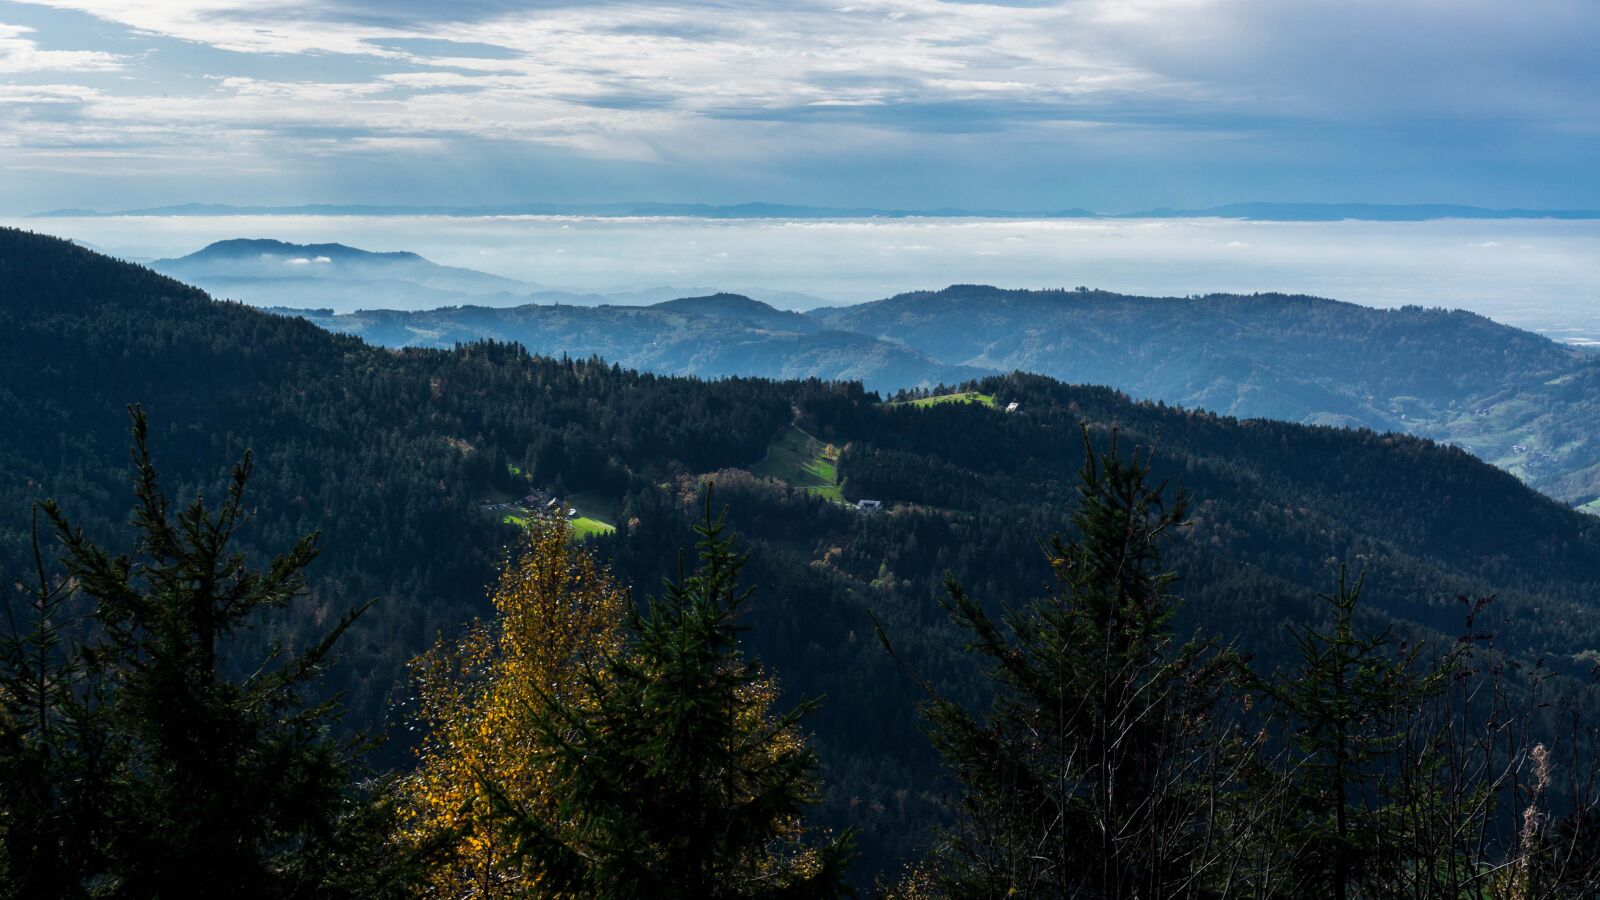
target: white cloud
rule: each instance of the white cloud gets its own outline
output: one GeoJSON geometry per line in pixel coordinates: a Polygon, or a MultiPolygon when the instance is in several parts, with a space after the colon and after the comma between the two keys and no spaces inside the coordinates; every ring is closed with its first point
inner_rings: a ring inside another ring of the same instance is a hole
{"type": "Polygon", "coordinates": [[[1003,95],[1032,99],[1149,88],[1151,75],[1083,50],[1074,36],[1080,16],[1069,9],[944,4],[935,0],[877,0],[842,9],[818,3],[730,5],[708,20],[708,7],[691,3],[630,3],[579,5],[508,13],[479,22],[431,23],[410,29],[338,20],[317,4],[221,0],[175,3],[146,0],[38,0],[49,5],[76,9],[140,30],[239,52],[342,54],[440,66],[455,70],[393,73],[386,80],[418,89],[475,84],[494,89],[503,103],[531,96],[616,104],[645,95],[687,113],[727,110],[772,110],[805,105],[937,101],[1003,95]],[[385,43],[403,37],[496,45],[521,54],[513,59],[480,59],[397,50],[385,43]]]}
{"type": "MultiPolygon", "coordinates": [[[[365,36],[398,36],[404,33],[393,29],[362,26],[331,19],[322,12],[322,5],[302,0],[112,0],[28,0],[38,5],[79,11],[150,34],[162,35],[233,51],[248,53],[383,53],[363,43],[365,36]]],[[[389,51],[385,55],[400,56],[399,52],[389,51]]]]}
{"type": "MultiPolygon", "coordinates": [[[[343,18],[329,5],[300,0],[37,0],[47,5],[75,9],[139,30],[241,53],[326,54],[390,61],[402,68],[343,85],[222,76],[209,98],[167,98],[154,91],[117,110],[102,104],[97,116],[274,129],[290,124],[366,129],[395,139],[449,134],[563,144],[614,158],[656,159],[688,130],[707,135],[723,130],[703,120],[783,121],[799,132],[820,113],[854,115],[858,141],[872,128],[911,133],[924,129],[1023,130],[1056,122],[1087,124],[1156,105],[1168,109],[1235,93],[1230,87],[1204,86],[1182,63],[1200,54],[1254,53],[1239,40],[1261,38],[1238,25],[1242,0],[1099,0],[1048,6],[1009,6],[917,0],[863,0],[842,8],[822,2],[725,4],[713,9],[698,3],[627,2],[516,9],[514,4],[467,5],[481,20],[404,23],[394,14],[371,23],[380,6],[343,18]],[[491,45],[509,51],[511,58],[483,59],[396,49],[389,42],[404,38],[491,45]],[[1180,65],[1165,67],[1162,50],[1171,50],[1180,65]]],[[[58,52],[55,64],[102,67],[118,64],[111,54],[58,52]]],[[[1161,118],[1144,115],[1142,129],[1161,118]]]]}
{"type": "Polygon", "coordinates": [[[80,103],[98,96],[100,92],[87,86],[68,84],[10,84],[0,83],[0,104],[8,103],[17,104],[63,104],[80,103]]]}
{"type": "Polygon", "coordinates": [[[124,27],[130,51],[41,49],[37,33],[0,24],[0,74],[123,70],[120,83],[74,94],[57,86],[0,85],[0,105],[75,107],[70,125],[44,115],[0,118],[0,144],[31,151],[30,166],[121,146],[127,157],[268,166],[295,156],[450,154],[454,145],[530,144],[587,159],[682,166],[728,173],[812,164],[820,159],[925,161],[932,153],[999,165],[1003,150],[1040,159],[1096,158],[1124,165],[1167,159],[1198,166],[1201,156],[1266,164],[1286,158],[1282,140],[1321,149],[1318,133],[1426,127],[1438,120],[1469,120],[1488,130],[1502,120],[1528,132],[1600,135],[1592,104],[1593,46],[1600,34],[1600,7],[1586,0],[1526,0],[1529,12],[1509,18],[1498,0],[1088,0],[1019,5],[933,0],[703,0],[641,0],[528,4],[503,0],[183,0],[31,0],[34,4],[85,13],[124,27]],[[221,70],[229,58],[197,46],[253,55],[247,69],[221,70]],[[149,66],[133,54],[155,54],[171,66],[149,66]]]}
{"type": "Polygon", "coordinates": [[[29,36],[35,33],[33,28],[0,23],[0,74],[7,75],[48,72],[60,73],[116,70],[123,67],[125,61],[123,56],[97,51],[61,50],[44,50],[29,36]]]}

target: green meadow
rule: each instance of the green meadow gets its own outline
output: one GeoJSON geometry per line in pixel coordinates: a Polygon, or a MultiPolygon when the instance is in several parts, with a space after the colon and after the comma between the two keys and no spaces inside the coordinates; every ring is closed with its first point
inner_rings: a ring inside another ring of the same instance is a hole
{"type": "Polygon", "coordinates": [[[796,426],[792,426],[770,445],[766,457],[750,469],[758,476],[775,478],[837,502],[844,502],[837,479],[838,449],[822,442],[796,426]]]}

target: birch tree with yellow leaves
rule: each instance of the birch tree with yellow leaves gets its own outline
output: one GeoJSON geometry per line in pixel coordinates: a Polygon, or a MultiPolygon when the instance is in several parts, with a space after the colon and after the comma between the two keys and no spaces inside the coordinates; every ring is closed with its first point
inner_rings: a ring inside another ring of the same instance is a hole
{"type": "Polygon", "coordinates": [[[503,565],[491,598],[495,613],[493,621],[474,623],[460,640],[442,641],[414,663],[419,725],[426,732],[417,749],[418,765],[404,785],[405,840],[421,846],[443,840],[454,849],[428,881],[432,897],[489,898],[554,895],[541,887],[541,874],[518,863],[519,843],[496,824],[495,807],[485,785],[535,815],[555,810],[557,799],[552,793],[554,762],[533,714],[550,700],[582,710],[592,703],[593,675],[622,648],[620,626],[629,602],[627,592],[585,546],[572,542],[569,524],[558,516],[532,519],[503,565]]]}

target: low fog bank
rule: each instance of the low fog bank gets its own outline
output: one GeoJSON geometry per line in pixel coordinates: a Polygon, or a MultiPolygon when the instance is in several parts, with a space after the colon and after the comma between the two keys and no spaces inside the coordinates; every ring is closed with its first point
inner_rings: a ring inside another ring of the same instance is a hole
{"type": "MultiPolygon", "coordinates": [[[[1080,220],[1012,220],[990,219],[711,220],[678,218],[490,217],[225,216],[221,217],[62,218],[9,223],[68,237],[137,261],[182,256],[217,240],[252,236],[304,243],[337,242],[374,251],[410,250],[438,263],[489,272],[577,298],[568,302],[650,302],[664,297],[730,289],[790,309],[855,302],[955,283],[984,283],[1012,287],[1097,287],[1127,293],[1155,295],[1272,291],[1307,293],[1382,307],[1412,304],[1464,308],[1565,341],[1600,342],[1600,222],[1539,220],[1386,222],[1267,222],[1220,219],[1080,220]]],[[[383,290],[342,294],[351,306],[385,307],[383,290]]],[[[504,305],[528,301],[507,293],[504,305]]]]}

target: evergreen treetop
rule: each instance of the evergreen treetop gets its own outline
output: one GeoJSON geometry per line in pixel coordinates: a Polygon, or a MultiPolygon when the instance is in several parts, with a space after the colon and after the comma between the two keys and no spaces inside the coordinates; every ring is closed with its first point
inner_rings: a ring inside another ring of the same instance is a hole
{"type": "Polygon", "coordinates": [[[848,834],[815,845],[805,842],[799,815],[816,798],[815,755],[799,731],[800,720],[816,703],[809,700],[780,715],[769,712],[778,690],[759,664],[739,651],[740,615],[754,591],[737,580],[747,557],[737,552],[721,516],[713,518],[708,490],[695,570],[665,584],[665,593],[629,615],[627,645],[599,671],[586,675],[593,705],[576,707],[549,696],[540,714],[547,740],[554,746],[559,827],[507,802],[503,805],[531,867],[543,872],[549,889],[562,894],[606,898],[736,898],[827,897],[844,894],[843,871],[850,852],[848,834]]]}

